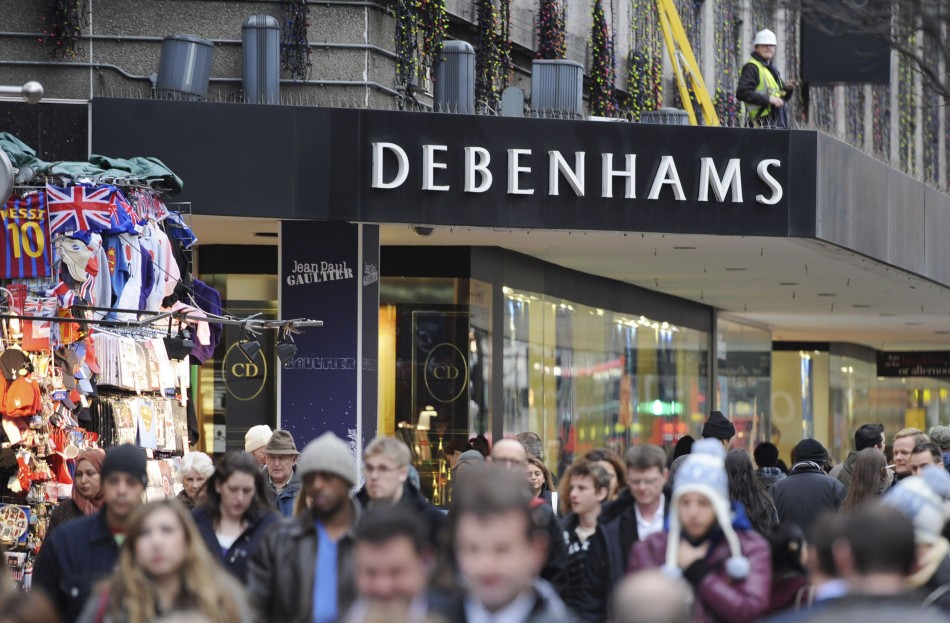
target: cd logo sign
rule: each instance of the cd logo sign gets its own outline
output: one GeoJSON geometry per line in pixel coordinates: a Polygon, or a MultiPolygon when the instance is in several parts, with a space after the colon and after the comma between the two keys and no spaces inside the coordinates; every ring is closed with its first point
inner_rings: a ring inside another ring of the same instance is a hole
{"type": "Polygon", "coordinates": [[[437,345],[431,350],[426,358],[424,366],[424,378],[427,391],[432,398],[443,403],[450,403],[459,399],[467,389],[469,377],[468,363],[463,351],[453,344],[446,342],[437,345]]]}
{"type": "Polygon", "coordinates": [[[222,365],[224,382],[227,393],[235,399],[243,401],[249,401],[258,397],[264,388],[268,374],[266,357],[261,352],[253,361],[249,360],[242,350],[238,347],[238,343],[234,343],[228,348],[222,365]]]}

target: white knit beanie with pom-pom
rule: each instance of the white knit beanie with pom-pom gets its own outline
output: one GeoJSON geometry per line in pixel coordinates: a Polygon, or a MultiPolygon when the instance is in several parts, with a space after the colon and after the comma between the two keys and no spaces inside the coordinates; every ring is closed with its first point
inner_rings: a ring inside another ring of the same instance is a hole
{"type": "Polygon", "coordinates": [[[671,502],[666,557],[664,571],[671,575],[680,576],[681,572],[678,566],[678,550],[681,538],[681,527],[677,508],[679,499],[683,494],[691,492],[702,494],[710,501],[715,511],[718,523],[724,534],[730,548],[731,556],[726,562],[725,567],[728,574],[733,580],[742,580],[750,574],[750,563],[742,554],[738,537],[732,525],[732,515],[727,475],[724,463],[725,451],[721,443],[715,439],[703,439],[694,444],[691,452],[676,474],[671,502]]]}

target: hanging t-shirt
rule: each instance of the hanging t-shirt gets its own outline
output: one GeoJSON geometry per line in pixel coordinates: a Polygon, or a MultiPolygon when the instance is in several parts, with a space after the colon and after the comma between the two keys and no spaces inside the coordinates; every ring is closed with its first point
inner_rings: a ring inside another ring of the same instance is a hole
{"type": "Polygon", "coordinates": [[[153,408],[151,401],[147,399],[138,399],[137,412],[138,446],[149,449],[157,450],[157,442],[158,418],[153,408]]]}
{"type": "Polygon", "coordinates": [[[337,571],[338,543],[329,537],[322,523],[318,521],[316,525],[318,534],[317,556],[313,597],[313,623],[335,623],[338,618],[338,584],[337,571]]]}
{"type": "Polygon", "coordinates": [[[119,235],[102,235],[102,248],[105,249],[106,257],[106,263],[111,281],[112,291],[112,300],[109,305],[101,305],[104,306],[113,306],[120,296],[126,284],[130,277],[130,268],[122,250],[122,242],[119,235]]]}
{"type": "MultiPolygon", "coordinates": [[[[143,286],[143,254],[139,244],[138,237],[130,234],[121,234],[119,238],[121,245],[121,251],[127,263],[129,270],[129,278],[117,299],[116,308],[123,309],[135,310],[140,309],[140,299],[143,286]]],[[[137,314],[129,312],[119,312],[116,317],[120,320],[135,320],[137,314]]]]}

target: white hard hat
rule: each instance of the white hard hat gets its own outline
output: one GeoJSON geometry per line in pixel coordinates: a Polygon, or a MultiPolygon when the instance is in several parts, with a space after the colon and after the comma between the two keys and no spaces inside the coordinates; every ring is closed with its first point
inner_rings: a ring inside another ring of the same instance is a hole
{"type": "Polygon", "coordinates": [[[753,43],[753,46],[764,45],[777,45],[777,39],[775,33],[768,29],[764,29],[756,33],[753,43]]]}

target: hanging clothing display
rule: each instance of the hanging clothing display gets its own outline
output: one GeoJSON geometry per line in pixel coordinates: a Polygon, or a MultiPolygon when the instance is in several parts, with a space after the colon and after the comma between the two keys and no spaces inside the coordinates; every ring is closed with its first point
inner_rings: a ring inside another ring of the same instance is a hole
{"type": "Polygon", "coordinates": [[[211,355],[221,336],[221,326],[208,321],[206,313],[221,314],[220,295],[203,282],[195,292],[190,253],[197,240],[181,215],[167,208],[158,189],[180,193],[182,181],[156,159],[140,158],[125,160],[95,156],[87,163],[44,163],[31,149],[9,134],[0,133],[0,148],[20,166],[32,166],[40,186],[18,189],[0,209],[0,400],[0,498],[0,543],[6,548],[12,576],[28,589],[33,559],[44,537],[52,505],[70,496],[76,457],[82,449],[133,443],[149,452],[147,498],[152,499],[175,496],[175,475],[181,456],[196,437],[189,420],[194,411],[189,395],[192,364],[200,365],[211,355]],[[171,358],[165,340],[187,328],[203,348],[194,360],[177,350],[171,358]],[[141,316],[180,309],[189,313],[140,327],[141,316]],[[63,317],[83,322],[60,322],[63,317]]]}

